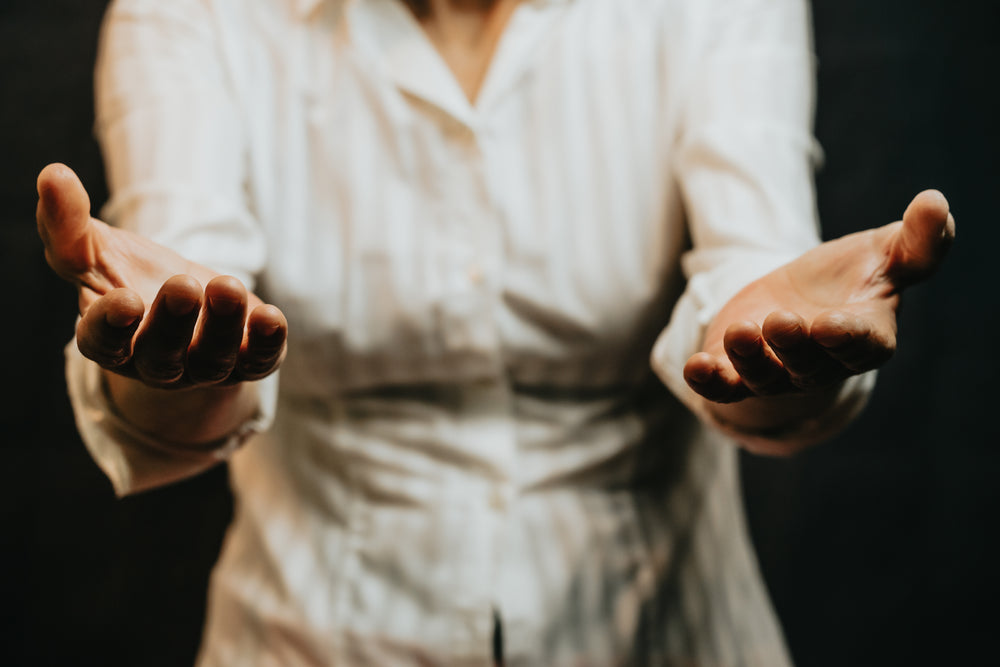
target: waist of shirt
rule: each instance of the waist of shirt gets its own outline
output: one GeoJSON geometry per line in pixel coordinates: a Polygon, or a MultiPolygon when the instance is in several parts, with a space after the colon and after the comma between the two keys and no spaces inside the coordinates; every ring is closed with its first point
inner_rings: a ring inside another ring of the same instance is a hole
{"type": "Polygon", "coordinates": [[[507,495],[527,495],[570,488],[604,490],[664,483],[683,469],[687,451],[699,428],[695,420],[654,377],[636,384],[593,387],[518,384],[501,379],[459,383],[386,386],[325,397],[284,394],[279,402],[275,424],[259,446],[294,478],[322,484],[336,484],[376,502],[418,507],[438,505],[443,497],[454,498],[462,490],[480,486],[507,489],[507,495]]]}

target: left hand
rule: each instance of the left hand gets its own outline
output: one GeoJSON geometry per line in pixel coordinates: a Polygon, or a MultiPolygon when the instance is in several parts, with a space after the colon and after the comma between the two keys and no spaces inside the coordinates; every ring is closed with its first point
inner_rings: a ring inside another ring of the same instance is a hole
{"type": "Polygon", "coordinates": [[[766,397],[816,392],[830,388],[851,375],[877,368],[892,356],[896,346],[897,315],[902,289],[931,276],[943,259],[955,235],[955,223],[942,193],[930,189],[916,196],[900,221],[826,242],[747,286],[724,306],[707,329],[703,350],[689,358],[684,369],[685,380],[699,394],[713,404],[734,403],[753,396],[766,397]]]}

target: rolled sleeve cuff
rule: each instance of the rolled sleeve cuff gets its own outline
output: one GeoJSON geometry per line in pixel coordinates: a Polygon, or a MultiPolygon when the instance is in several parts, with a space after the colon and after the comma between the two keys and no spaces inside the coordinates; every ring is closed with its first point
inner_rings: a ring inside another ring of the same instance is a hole
{"type": "Polygon", "coordinates": [[[74,339],[65,348],[67,386],[77,428],[88,451],[100,469],[107,475],[117,496],[121,497],[168,484],[199,474],[227,459],[253,435],[267,429],[273,420],[277,383],[277,373],[254,384],[257,394],[257,408],[252,417],[229,435],[206,446],[196,447],[167,442],[143,433],[119,416],[107,397],[100,367],[80,354],[74,339]]]}

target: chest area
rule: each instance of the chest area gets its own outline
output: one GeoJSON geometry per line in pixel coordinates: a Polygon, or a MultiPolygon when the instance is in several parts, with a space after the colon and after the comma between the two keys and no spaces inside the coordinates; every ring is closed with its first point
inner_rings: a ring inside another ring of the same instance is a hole
{"type": "Polygon", "coordinates": [[[311,341],[336,338],[340,347],[356,352],[403,348],[430,356],[501,348],[513,356],[553,358],[623,346],[654,318],[661,324],[677,281],[674,268],[684,243],[684,228],[669,164],[671,113],[660,49],[654,40],[627,39],[627,33],[610,30],[598,39],[577,25],[513,16],[475,106],[417,27],[410,26],[376,52],[359,34],[359,19],[316,34],[307,30],[281,60],[265,56],[266,49],[252,49],[263,73],[241,89],[247,114],[250,196],[269,241],[269,262],[263,285],[311,341]]]}

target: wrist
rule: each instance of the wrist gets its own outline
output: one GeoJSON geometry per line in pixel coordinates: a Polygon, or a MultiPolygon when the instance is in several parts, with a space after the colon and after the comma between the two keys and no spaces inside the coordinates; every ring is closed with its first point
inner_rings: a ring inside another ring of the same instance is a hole
{"type": "Polygon", "coordinates": [[[249,383],[176,389],[162,389],[150,387],[137,380],[118,375],[109,371],[102,371],[102,387],[109,407],[117,417],[148,437],[175,447],[199,451],[210,451],[225,443],[235,430],[255,413],[258,403],[256,393],[249,383]]]}
{"type": "Polygon", "coordinates": [[[832,386],[803,393],[750,397],[734,403],[720,403],[704,400],[705,411],[711,419],[740,442],[743,447],[756,454],[783,456],[794,454],[812,442],[796,436],[813,430],[812,423],[829,413],[841,395],[844,384],[838,383],[832,386]]]}

